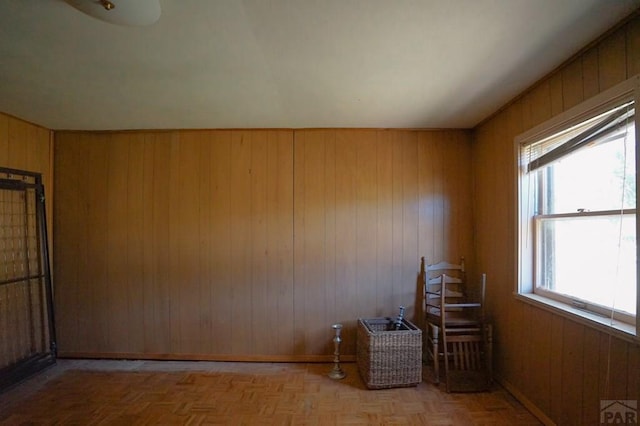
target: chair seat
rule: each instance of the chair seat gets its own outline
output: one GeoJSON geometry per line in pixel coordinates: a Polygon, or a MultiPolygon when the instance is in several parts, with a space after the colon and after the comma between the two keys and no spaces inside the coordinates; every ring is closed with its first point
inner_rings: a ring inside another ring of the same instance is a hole
{"type": "MultiPolygon", "coordinates": [[[[479,328],[482,322],[477,319],[467,316],[462,315],[456,316],[450,313],[446,316],[444,321],[445,327],[466,327],[470,326],[475,325],[479,328]]],[[[428,323],[433,323],[437,325],[441,323],[441,318],[439,314],[430,313],[426,317],[428,323]]]]}

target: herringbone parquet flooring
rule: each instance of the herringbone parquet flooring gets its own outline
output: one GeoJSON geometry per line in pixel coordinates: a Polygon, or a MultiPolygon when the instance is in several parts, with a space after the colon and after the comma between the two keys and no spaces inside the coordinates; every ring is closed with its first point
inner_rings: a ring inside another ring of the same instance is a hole
{"type": "Polygon", "coordinates": [[[0,395],[0,424],[9,425],[250,425],[539,425],[538,421],[508,394],[497,386],[492,392],[472,394],[448,394],[428,382],[415,387],[368,391],[358,375],[356,364],[346,363],[342,365],[348,376],[339,382],[325,376],[332,366],[328,364],[239,363],[58,360],[57,365],[34,378],[0,395]]]}

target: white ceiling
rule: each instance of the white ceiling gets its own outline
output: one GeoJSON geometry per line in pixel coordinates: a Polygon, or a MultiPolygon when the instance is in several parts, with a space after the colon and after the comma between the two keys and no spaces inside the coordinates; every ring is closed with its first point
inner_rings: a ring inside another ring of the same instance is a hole
{"type": "Polygon", "coordinates": [[[471,128],[584,46],[640,6],[639,0],[161,0],[162,13],[158,23],[144,27],[118,26],[91,18],[61,0],[1,0],[0,5],[0,110],[52,129],[104,130],[119,129],[363,127],[388,128],[471,128]]]}

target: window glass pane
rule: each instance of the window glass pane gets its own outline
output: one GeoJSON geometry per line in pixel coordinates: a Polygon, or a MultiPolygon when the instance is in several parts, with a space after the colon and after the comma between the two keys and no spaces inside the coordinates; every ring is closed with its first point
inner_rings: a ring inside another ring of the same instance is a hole
{"type": "Polygon", "coordinates": [[[636,241],[635,214],[608,216],[591,216],[580,218],[547,218],[539,220],[541,240],[539,250],[541,259],[540,270],[541,279],[539,283],[543,288],[608,307],[612,307],[636,315],[636,241]]]}
{"type": "Polygon", "coordinates": [[[547,198],[544,201],[544,213],[548,214],[563,213],[572,213],[582,209],[586,211],[609,210],[615,210],[623,208],[635,208],[636,191],[635,184],[635,136],[634,125],[629,125],[626,133],[616,140],[583,148],[540,170],[544,178],[546,190],[540,193],[547,198]]]}

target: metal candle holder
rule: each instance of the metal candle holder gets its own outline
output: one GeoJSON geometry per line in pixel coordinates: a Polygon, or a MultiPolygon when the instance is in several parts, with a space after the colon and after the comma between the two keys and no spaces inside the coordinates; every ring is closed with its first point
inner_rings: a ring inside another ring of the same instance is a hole
{"type": "Polygon", "coordinates": [[[339,347],[341,342],[341,338],[340,336],[341,332],[342,324],[333,324],[332,327],[335,331],[335,337],[333,338],[334,346],[334,365],[333,369],[329,372],[328,376],[333,379],[341,379],[345,377],[346,373],[341,369],[340,364],[340,356],[339,347]]]}

